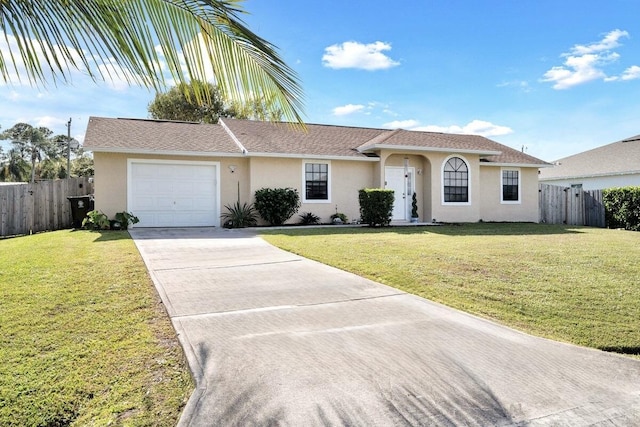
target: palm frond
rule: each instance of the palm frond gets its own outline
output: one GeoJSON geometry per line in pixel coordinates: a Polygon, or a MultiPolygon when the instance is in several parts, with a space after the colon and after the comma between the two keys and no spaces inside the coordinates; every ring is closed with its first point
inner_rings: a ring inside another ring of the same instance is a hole
{"type": "MultiPolygon", "coordinates": [[[[249,30],[240,17],[244,11],[239,0],[1,0],[0,5],[0,23],[8,49],[0,52],[0,74],[5,83],[17,78],[36,84],[71,82],[71,70],[80,70],[96,80],[123,78],[130,84],[141,84],[159,91],[167,88],[167,76],[179,84],[193,80],[207,80],[209,67],[213,68],[216,84],[225,98],[242,102],[259,96],[272,99],[273,106],[281,112],[285,119],[302,124],[303,94],[297,74],[281,59],[276,47],[249,30]]],[[[203,91],[195,96],[207,96],[203,91]]]]}

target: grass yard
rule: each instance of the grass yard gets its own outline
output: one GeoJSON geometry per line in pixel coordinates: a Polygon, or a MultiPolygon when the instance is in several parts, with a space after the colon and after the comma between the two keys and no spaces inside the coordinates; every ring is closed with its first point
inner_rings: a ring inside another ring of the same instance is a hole
{"type": "Polygon", "coordinates": [[[533,334],[585,346],[632,355],[640,355],[640,232],[535,224],[491,224],[485,223],[431,227],[396,227],[379,229],[359,228],[295,228],[262,232],[263,239],[284,249],[394,287],[501,323],[533,334]]]}
{"type": "Polygon", "coordinates": [[[175,426],[193,385],[181,348],[133,242],[126,232],[99,232],[65,230],[9,239],[0,241],[0,426],[130,425],[135,426],[175,426]]]}

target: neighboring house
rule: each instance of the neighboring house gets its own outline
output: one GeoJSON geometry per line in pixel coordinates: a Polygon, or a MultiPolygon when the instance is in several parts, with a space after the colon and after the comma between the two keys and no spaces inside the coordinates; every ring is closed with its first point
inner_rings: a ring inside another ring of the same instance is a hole
{"type": "Polygon", "coordinates": [[[564,158],[554,162],[554,167],[541,170],[539,179],[542,183],[567,187],[581,188],[585,190],[607,189],[608,188],[630,186],[640,186],[640,134],[632,137],[564,158]]]}
{"type": "MultiPolygon", "coordinates": [[[[119,211],[128,211],[140,217],[139,226],[220,226],[220,213],[239,198],[241,202],[252,202],[255,191],[264,187],[274,188],[291,187],[299,192],[302,204],[299,213],[312,212],[327,223],[335,212],[344,213],[351,221],[359,218],[358,189],[386,187],[395,190],[393,221],[408,221],[411,213],[411,193],[417,192],[420,220],[449,222],[506,221],[538,222],[538,168],[550,166],[543,161],[480,136],[307,124],[305,130],[297,130],[288,124],[226,119],[215,125],[140,119],[120,119],[91,117],[89,122],[83,147],[94,152],[95,172],[95,207],[111,217],[119,211]]],[[[289,222],[300,222],[296,214],[289,222]]]]}

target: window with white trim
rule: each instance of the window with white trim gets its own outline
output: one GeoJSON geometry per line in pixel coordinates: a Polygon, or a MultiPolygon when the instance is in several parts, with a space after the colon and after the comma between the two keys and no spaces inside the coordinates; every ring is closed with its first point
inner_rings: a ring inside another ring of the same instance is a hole
{"type": "Polygon", "coordinates": [[[445,203],[469,203],[469,169],[467,164],[461,157],[451,157],[446,162],[443,169],[443,199],[445,203]]]}
{"type": "Polygon", "coordinates": [[[502,169],[501,176],[502,189],[501,190],[501,202],[515,203],[520,202],[520,170],[516,169],[502,169]]]}
{"type": "Polygon", "coordinates": [[[304,201],[313,202],[330,202],[330,163],[326,162],[303,162],[304,184],[304,201]]]}

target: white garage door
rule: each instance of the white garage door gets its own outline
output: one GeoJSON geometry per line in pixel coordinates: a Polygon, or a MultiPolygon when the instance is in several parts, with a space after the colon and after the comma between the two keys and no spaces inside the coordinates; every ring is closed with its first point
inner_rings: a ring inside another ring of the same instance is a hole
{"type": "Polygon", "coordinates": [[[128,210],[140,219],[136,227],[174,227],[197,226],[219,226],[218,189],[218,164],[213,162],[170,162],[129,160],[128,210]]]}

